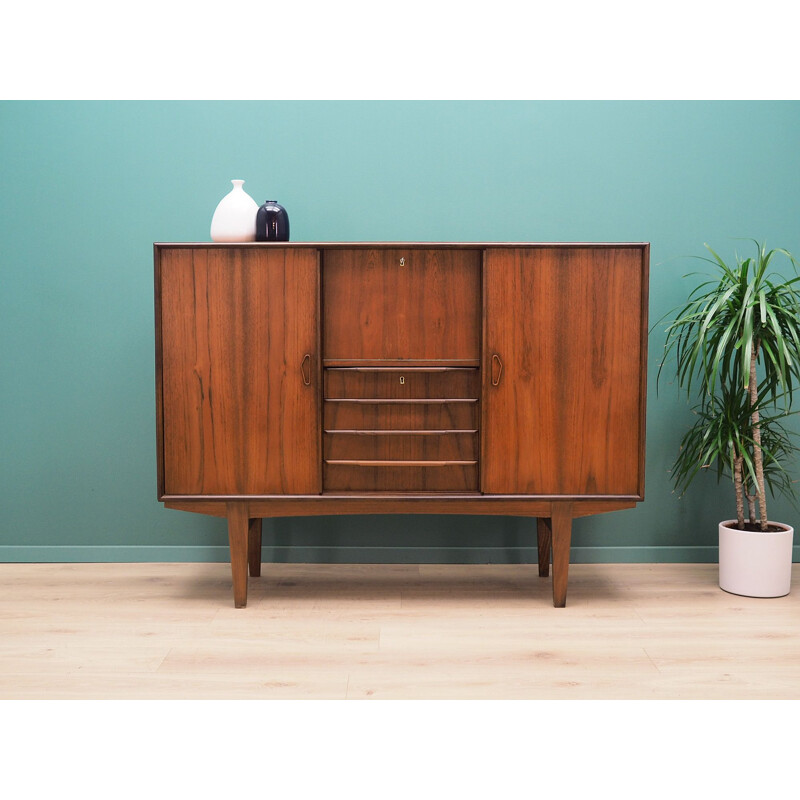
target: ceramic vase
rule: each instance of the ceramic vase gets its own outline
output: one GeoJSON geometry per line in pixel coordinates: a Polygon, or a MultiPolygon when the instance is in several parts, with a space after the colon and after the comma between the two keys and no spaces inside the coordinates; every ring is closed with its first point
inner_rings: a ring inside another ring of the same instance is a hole
{"type": "Polygon", "coordinates": [[[258,210],[256,221],[256,241],[289,241],[289,218],[285,209],[275,201],[268,199],[258,210]]]}
{"type": "Polygon", "coordinates": [[[257,202],[242,189],[244,180],[232,180],[233,188],[218,204],[211,221],[210,235],[213,242],[248,242],[255,241],[256,235],[256,218],[258,207],[257,202]]]}

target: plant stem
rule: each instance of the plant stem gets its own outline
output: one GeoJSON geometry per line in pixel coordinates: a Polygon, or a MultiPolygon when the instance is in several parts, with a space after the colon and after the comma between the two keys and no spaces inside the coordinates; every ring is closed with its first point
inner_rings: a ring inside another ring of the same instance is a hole
{"type": "Polygon", "coordinates": [[[754,464],[756,475],[758,499],[760,514],[760,526],[762,531],[767,531],[767,513],[764,481],[763,460],[761,445],[761,437],[760,418],[757,405],[758,397],[756,371],[756,365],[760,343],[757,339],[751,353],[749,381],[749,390],[751,406],[753,408],[751,420],[753,447],[754,464]]]}
{"type": "Polygon", "coordinates": [[[749,511],[749,520],[751,524],[756,525],[756,510],[757,494],[747,494],[748,505],[749,511]]]}
{"type": "Polygon", "coordinates": [[[749,520],[750,524],[756,525],[756,509],[757,493],[750,493],[750,486],[748,478],[744,475],[743,480],[743,494],[747,501],[749,520]]]}
{"type": "Polygon", "coordinates": [[[741,531],[744,527],[744,507],[743,496],[744,494],[742,476],[742,468],[743,456],[734,456],[734,480],[736,495],[736,503],[738,527],[741,531]]]}

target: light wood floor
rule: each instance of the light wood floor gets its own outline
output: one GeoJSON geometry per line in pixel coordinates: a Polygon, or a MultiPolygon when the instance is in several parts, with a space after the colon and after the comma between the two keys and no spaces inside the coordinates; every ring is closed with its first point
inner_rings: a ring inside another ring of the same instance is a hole
{"type": "Polygon", "coordinates": [[[717,565],[571,565],[567,608],[552,608],[550,579],[538,579],[536,566],[390,565],[264,565],[262,578],[251,578],[247,609],[233,609],[229,564],[159,564],[0,564],[0,698],[226,698],[301,699],[305,698],[690,699],[799,699],[800,687],[800,565],[794,565],[794,592],[787,597],[767,600],[733,596],[717,588],[717,565]]]}

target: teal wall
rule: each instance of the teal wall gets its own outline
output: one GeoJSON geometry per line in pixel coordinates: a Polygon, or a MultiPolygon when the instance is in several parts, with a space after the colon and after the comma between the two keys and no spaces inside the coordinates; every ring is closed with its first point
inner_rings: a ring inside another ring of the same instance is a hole
{"type": "MultiPolygon", "coordinates": [[[[683,257],[702,253],[705,240],[727,256],[749,235],[800,254],[800,102],[342,102],[0,102],[1,241],[0,260],[0,560],[221,560],[227,557],[225,521],[163,509],[156,501],[152,247],[153,241],[207,241],[213,208],[238,177],[255,200],[278,199],[290,212],[293,240],[402,240],[651,241],[651,323],[680,302],[697,280],[681,277],[698,266],[683,257]]],[[[653,377],[663,342],[663,324],[650,337],[646,501],[633,510],[575,521],[574,561],[715,561],[716,522],[733,514],[731,490],[707,475],[680,501],[672,492],[667,471],[691,414],[674,387],[664,383],[657,397],[653,377]]],[[[521,518],[388,516],[294,519],[265,522],[265,560],[318,561],[534,561],[535,526],[521,518]]],[[[773,502],[770,517],[798,524],[800,515],[783,499],[773,502]]]]}

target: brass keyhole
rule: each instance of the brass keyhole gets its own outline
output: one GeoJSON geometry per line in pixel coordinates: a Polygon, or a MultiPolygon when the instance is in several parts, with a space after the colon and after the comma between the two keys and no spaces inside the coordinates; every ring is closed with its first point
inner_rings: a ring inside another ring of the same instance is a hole
{"type": "Polygon", "coordinates": [[[403,257],[404,258],[400,258],[400,266],[405,266],[405,258],[403,257]]]}
{"type": "Polygon", "coordinates": [[[405,380],[404,376],[400,376],[400,384],[404,386],[405,380]]]}

